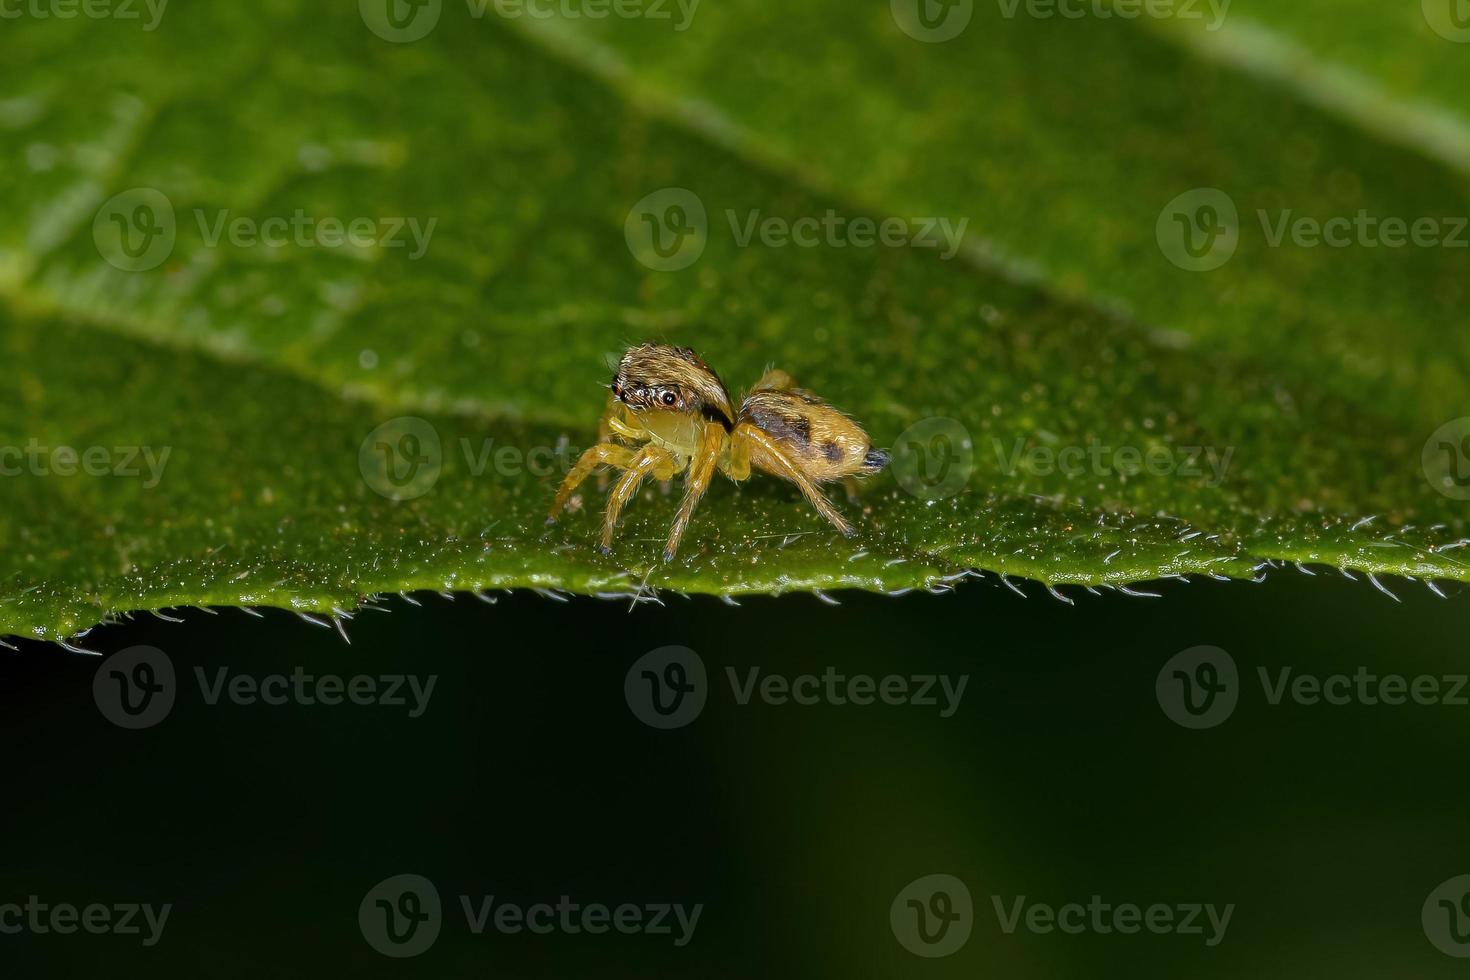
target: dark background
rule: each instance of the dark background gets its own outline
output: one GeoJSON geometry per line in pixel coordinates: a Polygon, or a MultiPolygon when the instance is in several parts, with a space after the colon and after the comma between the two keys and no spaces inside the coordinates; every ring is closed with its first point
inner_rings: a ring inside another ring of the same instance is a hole
{"type": "Polygon", "coordinates": [[[501,595],[497,605],[427,596],[350,622],[352,642],[286,613],[184,612],[182,625],[146,617],[93,632],[85,642],[106,654],[143,642],[167,651],[180,675],[179,701],[162,724],[136,732],[114,727],[92,701],[97,660],[38,643],[0,657],[7,768],[0,896],[72,903],[142,901],[175,905],[159,945],[145,950],[138,936],[1,936],[10,976],[64,976],[104,963],[116,975],[212,976],[425,975],[803,976],[1463,976],[1465,964],[1433,949],[1420,927],[1420,906],[1439,882],[1470,871],[1465,706],[1268,706],[1254,668],[1293,665],[1298,672],[1463,673],[1470,608],[1462,588],[1443,601],[1406,582],[1397,605],[1362,582],[1277,571],[1266,583],[1167,584],[1163,599],[1082,596],[1069,608],[1030,586],[1023,600],[990,579],[964,583],[953,595],[843,596],[838,608],[805,596],[751,599],[739,607],[666,595],[664,607],[582,599],[562,604],[534,594],[501,595]],[[517,902],[704,903],[692,943],[645,935],[471,935],[459,910],[459,894],[517,902]],[[990,903],[993,895],[1045,902],[1236,903],[1225,941],[1211,950],[1200,936],[1003,934],[990,903]],[[247,673],[437,674],[438,684],[422,718],[392,707],[205,704],[192,673],[195,665],[247,673]],[[957,714],[909,705],[737,706],[723,668],[773,671],[971,675],[957,714]],[[1220,728],[1191,732],[1167,720],[1154,695],[1155,674],[1173,653],[1204,642],[1228,649],[1243,674],[1240,707],[1220,728]],[[428,876],[443,897],[446,923],[435,946],[416,959],[390,960],[371,950],[357,927],[357,905],[376,882],[404,872],[428,876]],[[975,927],[968,944],[948,959],[917,959],[894,939],[888,905],[909,880],[940,871],[965,880],[975,900],[975,927]],[[641,654],[669,643],[693,647],[710,671],[706,710],[687,728],[658,732],[635,719],[623,697],[623,675],[641,654]]]}

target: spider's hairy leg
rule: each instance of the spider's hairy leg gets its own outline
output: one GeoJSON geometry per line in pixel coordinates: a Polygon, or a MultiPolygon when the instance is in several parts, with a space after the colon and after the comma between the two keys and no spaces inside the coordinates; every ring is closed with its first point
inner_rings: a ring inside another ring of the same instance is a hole
{"type": "Polygon", "coordinates": [[[668,473],[670,479],[677,464],[669,453],[655,445],[646,445],[636,455],[614,486],[608,497],[600,550],[605,554],[611,550],[611,546],[621,511],[636,493],[643,479],[650,474],[668,473]]]}
{"type": "MultiPolygon", "coordinates": [[[[610,391],[598,427],[598,444],[604,443],[616,445],[623,441],[636,443],[646,437],[641,428],[634,423],[630,425],[623,417],[623,406],[610,391]]],[[[608,482],[608,472],[604,470],[597,473],[597,485],[599,490],[605,490],[608,482]]]]}
{"type": "Polygon", "coordinates": [[[707,422],[703,427],[698,445],[693,456],[686,484],[685,496],[671,528],[663,556],[665,563],[672,560],[685,530],[700,499],[709,486],[714,472],[721,459],[729,435],[719,422],[707,422]]]}
{"type": "MultiPolygon", "coordinates": [[[[750,464],[794,483],[815,509],[845,536],[852,537],[854,529],[821,491],[816,484],[769,433],[750,423],[740,423],[735,430],[731,439],[747,444],[744,450],[749,456],[750,464]]],[[[736,454],[732,451],[732,460],[736,454]]]]}
{"type": "Polygon", "coordinates": [[[583,453],[564,479],[554,499],[547,518],[547,524],[554,523],[573,491],[598,467],[605,464],[625,468],[632,464],[638,454],[631,448],[611,443],[602,442],[591,447],[583,453]]]}

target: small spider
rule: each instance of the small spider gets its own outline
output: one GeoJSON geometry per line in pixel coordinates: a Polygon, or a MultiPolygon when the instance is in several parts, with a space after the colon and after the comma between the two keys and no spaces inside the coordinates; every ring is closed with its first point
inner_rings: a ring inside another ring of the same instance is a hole
{"type": "Polygon", "coordinates": [[[854,533],[850,525],[818,488],[821,483],[878,473],[889,462],[889,453],[875,448],[859,424],[811,393],[797,388],[786,372],[769,369],[743,399],[737,412],[720,378],[690,348],[646,344],[627,349],[619,364],[599,428],[599,442],[583,453],[561,484],[546,521],[553,524],[574,489],[602,464],[623,470],[608,497],[601,543],[603,553],[609,551],[620,513],[648,475],[664,482],[688,470],[685,496],[670,531],[663,557],[671,561],[694,511],[717,468],[734,481],[745,481],[756,468],[793,482],[815,509],[847,537],[854,533]]]}

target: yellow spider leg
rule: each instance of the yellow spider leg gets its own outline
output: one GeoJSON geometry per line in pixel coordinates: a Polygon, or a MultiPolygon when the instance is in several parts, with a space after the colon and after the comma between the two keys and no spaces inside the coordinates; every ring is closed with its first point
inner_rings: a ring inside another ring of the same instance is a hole
{"type": "Polygon", "coordinates": [[[566,476],[557,493],[547,518],[548,525],[554,522],[572,493],[597,467],[606,464],[626,468],[632,464],[637,454],[630,448],[610,443],[599,443],[586,450],[566,476]]]}
{"type": "Polygon", "coordinates": [[[686,485],[685,496],[671,529],[663,555],[664,561],[671,561],[678,548],[682,536],[700,499],[708,487],[716,467],[720,461],[723,449],[728,436],[723,426],[716,422],[709,422],[704,425],[691,465],[686,485]]]}
{"type": "Polygon", "coordinates": [[[636,493],[643,479],[651,473],[663,468],[672,466],[672,461],[666,452],[660,448],[650,445],[644,447],[621,476],[608,496],[601,545],[604,555],[611,550],[611,545],[621,511],[636,493]]]}
{"type": "Polygon", "coordinates": [[[851,526],[822,493],[815,483],[797,466],[777,443],[758,427],[748,423],[741,423],[736,429],[734,437],[737,441],[744,440],[763,451],[754,461],[756,465],[791,481],[797,486],[815,509],[845,536],[851,537],[854,532],[851,526]]]}

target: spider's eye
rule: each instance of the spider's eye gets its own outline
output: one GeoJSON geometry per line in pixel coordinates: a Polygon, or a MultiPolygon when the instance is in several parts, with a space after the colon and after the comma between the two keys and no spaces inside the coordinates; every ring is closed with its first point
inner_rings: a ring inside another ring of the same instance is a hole
{"type": "Polygon", "coordinates": [[[671,391],[667,391],[662,394],[661,399],[662,403],[666,406],[673,406],[677,401],[677,395],[671,391]]]}

